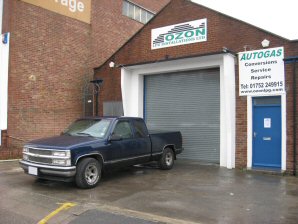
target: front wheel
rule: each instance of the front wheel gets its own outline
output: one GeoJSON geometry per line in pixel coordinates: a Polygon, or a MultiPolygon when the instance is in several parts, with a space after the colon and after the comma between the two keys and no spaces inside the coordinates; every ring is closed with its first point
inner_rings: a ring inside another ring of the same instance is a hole
{"type": "Polygon", "coordinates": [[[174,164],[174,154],[173,150],[169,148],[165,148],[163,152],[162,156],[159,161],[159,165],[160,169],[164,170],[168,170],[172,168],[174,164]]]}
{"type": "Polygon", "coordinates": [[[101,165],[96,159],[92,158],[84,158],[78,163],[76,177],[75,179],[77,187],[87,189],[95,187],[99,182],[101,178],[101,165]]]}

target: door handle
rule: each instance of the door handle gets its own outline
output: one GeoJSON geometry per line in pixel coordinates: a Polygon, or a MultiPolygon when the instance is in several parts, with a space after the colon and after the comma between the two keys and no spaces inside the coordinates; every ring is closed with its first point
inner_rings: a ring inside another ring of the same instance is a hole
{"type": "Polygon", "coordinates": [[[256,138],[257,134],[256,132],[253,132],[253,137],[256,138]]]}

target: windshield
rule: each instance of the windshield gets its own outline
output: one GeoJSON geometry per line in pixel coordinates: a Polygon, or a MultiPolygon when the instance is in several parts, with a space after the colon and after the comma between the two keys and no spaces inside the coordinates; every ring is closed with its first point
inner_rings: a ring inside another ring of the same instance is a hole
{"type": "Polygon", "coordinates": [[[106,134],[108,130],[111,121],[106,119],[99,120],[86,119],[82,120],[78,120],[71,124],[63,133],[64,135],[79,136],[88,136],[92,137],[103,138],[106,134]]]}

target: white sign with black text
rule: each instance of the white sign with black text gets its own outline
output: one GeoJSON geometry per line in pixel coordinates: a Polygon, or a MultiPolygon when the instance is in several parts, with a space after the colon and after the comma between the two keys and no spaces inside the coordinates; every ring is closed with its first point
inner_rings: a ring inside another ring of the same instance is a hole
{"type": "Polygon", "coordinates": [[[168,26],[154,29],[152,29],[151,34],[151,50],[157,49],[176,46],[194,43],[207,41],[207,19],[201,19],[199,20],[191,21],[173,25],[168,26]]]}
{"type": "Polygon", "coordinates": [[[272,95],[281,94],[285,92],[284,62],[284,47],[277,47],[279,48],[274,48],[252,51],[240,52],[238,56],[239,60],[239,95],[244,96],[251,95],[249,96],[272,95]]]}

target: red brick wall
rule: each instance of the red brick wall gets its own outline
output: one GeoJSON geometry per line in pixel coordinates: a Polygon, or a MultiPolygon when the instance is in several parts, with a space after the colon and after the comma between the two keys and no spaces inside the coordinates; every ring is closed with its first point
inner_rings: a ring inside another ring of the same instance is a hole
{"type": "MultiPolygon", "coordinates": [[[[292,64],[286,64],[285,68],[286,72],[285,78],[286,80],[287,103],[287,125],[286,123],[287,128],[286,133],[287,131],[287,169],[288,173],[293,171],[294,160],[294,156],[293,147],[294,149],[293,141],[294,137],[293,132],[294,127],[293,118],[294,114],[293,113],[293,80],[294,63],[290,63],[292,64]]],[[[286,57],[294,56],[298,56],[298,41],[293,41],[286,49],[285,47],[286,57]]],[[[298,152],[296,152],[296,164],[298,164],[298,152]]],[[[297,78],[298,70],[298,65],[296,65],[296,76],[297,78]]],[[[296,148],[298,148],[297,143],[297,136],[295,136],[296,138],[296,148]]],[[[296,77],[296,86],[298,85],[298,81],[296,77]]],[[[296,103],[296,111],[298,111],[298,106],[296,103]]],[[[297,94],[297,89],[296,92],[296,98],[298,97],[297,94]]],[[[296,115],[296,120],[297,118],[297,113],[296,115]]],[[[296,171],[298,167],[298,166],[297,166],[296,171]]],[[[298,127],[295,128],[298,129],[298,127]]]]}
{"type": "Polygon", "coordinates": [[[9,31],[10,15],[9,11],[10,12],[11,12],[12,6],[12,1],[8,0],[4,0],[3,3],[3,16],[2,21],[3,19],[2,24],[2,32],[0,33],[5,33],[9,31]]]}
{"type": "Polygon", "coordinates": [[[99,5],[99,1],[93,1],[92,14],[92,24],[91,28],[92,36],[91,42],[92,46],[91,51],[91,55],[90,59],[92,67],[98,66],[107,59],[107,57],[113,54],[120,46],[124,44],[126,40],[142,27],[142,24],[122,15],[122,1],[118,1],[102,0],[99,5]]]}
{"type": "MultiPolygon", "coordinates": [[[[90,59],[91,61],[92,68],[96,67],[100,65],[121,46],[135,33],[143,26],[143,24],[122,15],[122,0],[113,1],[107,0],[103,0],[99,1],[93,1],[92,12],[92,20],[91,33],[92,37],[91,41],[92,47],[92,54],[90,59]]],[[[141,0],[135,0],[134,2],[145,7],[147,9],[157,12],[164,7],[169,0],[153,0],[149,1],[141,0]]]]}
{"type": "MultiPolygon", "coordinates": [[[[11,39],[10,56],[8,122],[8,135],[17,138],[28,140],[39,137],[53,135],[59,133],[64,126],[77,117],[81,115],[82,107],[82,85],[85,79],[90,80],[90,68],[89,59],[90,45],[87,40],[90,40],[90,25],[81,22],[49,11],[23,2],[13,0],[14,7],[11,12],[12,17],[10,24],[11,39]]],[[[8,140],[10,144],[20,144],[12,138],[8,140]]]]}
{"type": "MultiPolygon", "coordinates": [[[[163,60],[167,58],[173,59],[175,58],[217,52],[221,52],[223,47],[227,47],[230,50],[237,53],[243,51],[245,46],[252,50],[260,49],[262,40],[266,39],[270,40],[270,47],[274,47],[285,46],[285,57],[298,55],[297,43],[291,43],[287,40],[227,16],[225,16],[212,10],[200,6],[185,0],[172,0],[170,4],[155,18],[148,23],[143,29],[104,65],[96,70],[95,76],[103,78],[105,83],[101,95],[101,102],[107,100],[121,100],[120,77],[120,69],[111,69],[107,66],[111,59],[118,64],[122,64],[126,65],[163,60]],[[156,50],[151,50],[151,29],[199,19],[208,18],[208,41],[195,44],[190,44],[181,46],[165,48],[156,50]]],[[[238,90],[238,72],[236,65],[236,73],[236,143],[236,167],[246,167],[247,159],[247,104],[246,97],[239,97],[238,90]]],[[[291,143],[293,136],[292,126],[293,120],[291,116],[292,106],[291,107],[292,97],[292,73],[288,65],[286,70],[287,102],[287,130],[288,170],[291,171],[291,166],[292,160],[291,153],[292,147],[291,143]]],[[[102,104],[100,108],[102,111],[102,104]]]]}
{"type": "Polygon", "coordinates": [[[145,0],[130,0],[130,1],[143,7],[144,7],[144,8],[156,13],[161,10],[164,6],[170,2],[170,0],[161,0],[163,1],[157,0],[149,0],[151,1],[145,0]]]}
{"type": "Polygon", "coordinates": [[[1,137],[1,144],[0,149],[1,149],[7,146],[7,137],[6,139],[7,131],[6,130],[2,130],[0,137],[1,137]]]}
{"type": "MultiPolygon", "coordinates": [[[[296,123],[298,120],[298,104],[294,105],[293,102],[294,95],[293,92],[293,75],[295,63],[290,63],[290,64],[286,64],[285,69],[286,67],[286,80],[287,86],[286,84],[287,98],[287,170],[292,171],[294,166],[294,136],[296,139],[296,170],[298,170],[298,137],[293,135],[294,125],[293,121],[294,115],[293,110],[295,105],[296,109],[296,123]]],[[[288,50],[291,54],[293,57],[293,55],[298,56],[298,41],[294,42],[293,42],[291,46],[288,50]]],[[[298,102],[298,93],[297,89],[298,83],[298,61],[296,64],[296,102],[298,102]]],[[[298,134],[298,128],[296,125],[296,131],[298,134]]]]}
{"type": "MultiPolygon", "coordinates": [[[[8,125],[9,147],[21,147],[25,141],[41,137],[54,135],[60,133],[71,121],[83,115],[83,86],[93,79],[93,68],[101,64],[133,34],[143,25],[122,15],[122,0],[111,0],[92,1],[92,12],[91,25],[17,0],[4,0],[4,23],[3,30],[11,32],[10,60],[9,73],[8,125]]],[[[165,4],[167,0],[146,2],[149,9],[155,10],[165,4]]]]}

